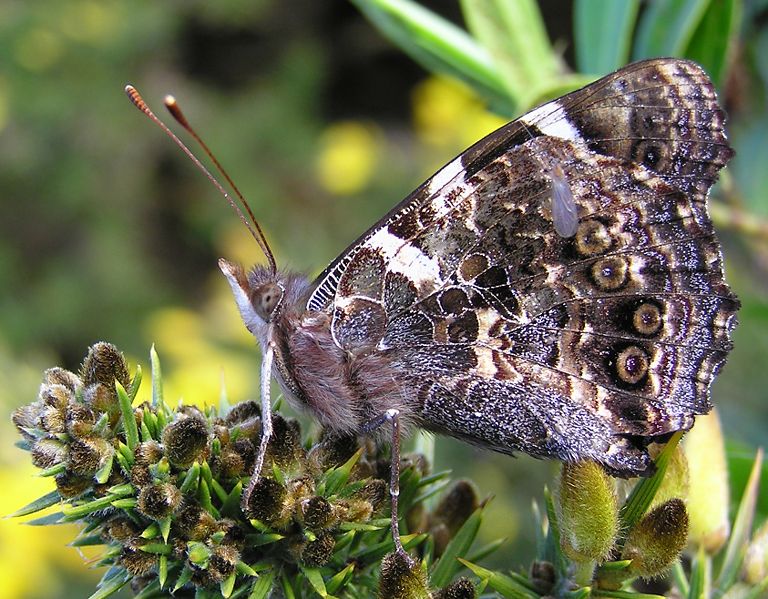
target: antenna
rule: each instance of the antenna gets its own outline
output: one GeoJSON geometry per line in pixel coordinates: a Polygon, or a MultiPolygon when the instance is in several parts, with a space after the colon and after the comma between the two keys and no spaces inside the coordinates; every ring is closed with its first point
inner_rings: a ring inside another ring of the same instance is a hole
{"type": "Polygon", "coordinates": [[[246,200],[230,177],[200,137],[189,124],[173,96],[167,95],[164,100],[164,104],[176,121],[189,132],[202,148],[235,192],[250,218],[250,222],[241,209],[231,196],[211,173],[182,141],[156,116],[143,99],[139,92],[132,85],[126,85],[125,92],[132,103],[151,120],[163,130],[211,182],[224,197],[250,232],[267,259],[272,275],[277,272],[276,261],[263,232],[246,200]]]}

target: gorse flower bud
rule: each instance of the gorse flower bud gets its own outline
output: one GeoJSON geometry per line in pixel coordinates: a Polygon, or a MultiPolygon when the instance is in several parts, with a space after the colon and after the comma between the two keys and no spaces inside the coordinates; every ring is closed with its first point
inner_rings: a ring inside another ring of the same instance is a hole
{"type": "Polygon", "coordinates": [[[192,500],[187,500],[181,504],[180,508],[175,513],[175,520],[174,524],[179,535],[184,539],[195,541],[199,541],[208,537],[216,531],[216,522],[212,515],[205,510],[192,500]]]}
{"type": "Polygon", "coordinates": [[[124,546],[119,561],[124,568],[131,574],[135,576],[141,576],[147,574],[156,566],[158,559],[156,555],[142,551],[140,545],[135,546],[124,546]]]}
{"type": "Polygon", "coordinates": [[[235,405],[229,412],[224,419],[225,424],[231,428],[248,421],[261,418],[261,413],[259,405],[253,401],[245,401],[235,405]]]}
{"type": "Polygon", "coordinates": [[[757,585],[763,582],[768,576],[768,520],[762,524],[762,525],[755,533],[752,540],[747,548],[744,559],[743,568],[743,575],[745,582],[751,585],[757,585]]]}
{"type": "Polygon", "coordinates": [[[136,509],[147,517],[154,519],[159,519],[167,517],[177,508],[181,501],[182,496],[179,490],[175,485],[168,483],[157,483],[142,488],[139,493],[136,509]]]}
{"type": "Polygon", "coordinates": [[[94,475],[99,468],[103,465],[104,461],[112,457],[114,450],[112,446],[107,440],[100,437],[88,437],[90,438],[73,439],[69,446],[68,461],[69,469],[74,473],[79,475],[90,476],[94,475]]]}
{"type": "Polygon", "coordinates": [[[81,377],[84,386],[100,383],[108,387],[114,387],[114,380],[120,382],[123,387],[128,388],[130,383],[130,378],[127,365],[123,354],[112,344],[101,342],[92,346],[81,367],[81,377]]]}
{"type": "Polygon", "coordinates": [[[219,582],[234,572],[240,557],[239,551],[234,546],[222,544],[214,547],[209,559],[207,570],[208,574],[213,582],[219,582]]]}
{"type": "Polygon", "coordinates": [[[16,409],[12,415],[12,422],[24,439],[31,442],[35,441],[38,437],[34,432],[40,429],[41,425],[40,418],[41,415],[39,401],[31,404],[22,406],[16,409]]]}
{"type": "Polygon", "coordinates": [[[103,534],[109,539],[119,541],[126,544],[130,541],[134,541],[139,537],[140,531],[134,522],[124,517],[118,517],[109,521],[104,528],[103,534]]]}
{"type": "Polygon", "coordinates": [[[67,406],[66,413],[66,432],[74,437],[83,438],[92,434],[94,425],[96,421],[95,415],[92,409],[82,404],[71,403],[67,406]]]}
{"type": "Polygon", "coordinates": [[[76,374],[59,367],[55,367],[45,371],[43,377],[43,385],[61,385],[68,389],[71,393],[81,386],[81,380],[76,374]]]}
{"type": "Polygon", "coordinates": [[[314,496],[301,503],[301,514],[303,517],[304,525],[311,530],[321,530],[329,527],[336,522],[334,511],[332,505],[324,497],[314,496]]]}
{"type": "Polygon", "coordinates": [[[130,379],[126,362],[121,352],[112,344],[101,342],[91,347],[80,369],[80,375],[85,403],[96,412],[109,414],[111,424],[115,425],[119,418],[120,413],[115,385],[115,380],[128,390],[130,384],[130,379]]]}
{"type": "Polygon", "coordinates": [[[43,469],[52,467],[66,461],[69,447],[63,442],[54,438],[44,438],[33,444],[32,451],[32,461],[35,466],[43,469]]]}
{"type": "Polygon", "coordinates": [[[55,384],[45,384],[41,387],[40,394],[40,399],[46,407],[54,408],[60,412],[64,413],[68,404],[72,398],[73,391],[67,387],[56,382],[55,384]]]}
{"type": "Polygon", "coordinates": [[[362,500],[367,501],[370,505],[373,512],[377,511],[389,497],[389,491],[388,486],[383,479],[374,479],[368,481],[360,490],[357,495],[362,500]]]}
{"type": "Polygon", "coordinates": [[[472,484],[467,481],[457,481],[443,497],[431,514],[432,522],[445,524],[452,536],[457,531],[477,508],[478,504],[477,494],[472,484]]]}
{"type": "Polygon", "coordinates": [[[689,490],[687,498],[687,504],[690,521],[690,541],[696,545],[701,546],[710,554],[716,553],[725,543],[730,532],[729,513],[729,488],[727,467],[723,437],[717,412],[713,410],[710,414],[698,417],[695,426],[686,436],[683,443],[689,469],[689,490]]]}
{"type": "Polygon", "coordinates": [[[73,498],[83,493],[92,486],[93,480],[91,476],[85,476],[76,474],[69,470],[55,476],[55,480],[57,489],[60,495],[65,498],[73,498]]]}
{"type": "Polygon", "coordinates": [[[323,531],[318,534],[314,540],[306,543],[303,547],[299,557],[300,561],[305,565],[311,567],[317,567],[324,566],[330,559],[333,553],[335,546],[335,540],[332,534],[327,531],[323,531]]]}
{"type": "Polygon", "coordinates": [[[435,540],[435,556],[441,556],[450,540],[469,517],[478,507],[477,495],[472,485],[466,481],[457,481],[443,497],[436,507],[426,518],[428,522],[428,529],[435,540]]]}
{"type": "Polygon", "coordinates": [[[288,469],[298,461],[304,458],[304,452],[301,443],[300,432],[298,421],[292,419],[288,421],[277,414],[272,418],[273,435],[270,439],[267,454],[267,460],[271,460],[282,469],[288,469]]]}
{"type": "Polygon", "coordinates": [[[87,406],[97,413],[104,413],[109,414],[110,424],[114,426],[117,422],[120,416],[119,407],[117,396],[114,386],[110,386],[100,383],[96,383],[84,388],[83,393],[84,400],[87,406]]]}
{"type": "Polygon", "coordinates": [[[40,421],[43,429],[48,433],[52,435],[66,432],[66,414],[62,406],[47,404],[49,405],[45,405],[40,415],[40,421]]]}
{"type": "Polygon", "coordinates": [[[557,573],[554,566],[551,562],[535,560],[531,565],[529,577],[535,589],[543,595],[548,595],[552,590],[556,582],[557,573]]]}
{"type": "Polygon", "coordinates": [[[632,574],[646,578],[656,577],[665,572],[679,556],[687,541],[689,521],[684,502],[680,499],[672,499],[653,509],[640,520],[630,532],[623,549],[622,558],[632,560],[629,569],[632,574]]]}
{"type": "Polygon", "coordinates": [[[390,553],[383,558],[380,571],[378,599],[431,599],[427,584],[426,575],[418,562],[410,563],[397,553],[390,553]]]}
{"type": "Polygon", "coordinates": [[[130,480],[136,487],[140,488],[150,484],[154,480],[150,467],[158,463],[163,459],[165,454],[161,445],[155,439],[138,444],[134,451],[134,463],[130,472],[130,480]]]}
{"type": "Polygon", "coordinates": [[[247,515],[251,518],[256,519],[272,527],[279,527],[280,524],[286,524],[288,521],[285,502],[288,493],[284,486],[275,480],[270,478],[263,477],[258,480],[250,497],[247,507],[247,515]]]}
{"type": "Polygon", "coordinates": [[[613,482],[600,465],[593,462],[580,462],[576,463],[564,463],[562,467],[559,491],[559,510],[562,548],[565,554],[575,561],[599,560],[605,558],[613,547],[618,531],[618,503],[613,482]]]}
{"type": "Polygon", "coordinates": [[[236,441],[226,444],[218,458],[217,465],[222,478],[233,478],[247,476],[253,468],[256,456],[256,448],[252,442],[246,438],[238,438],[236,441]]]}
{"type": "Polygon", "coordinates": [[[183,416],[166,427],[162,437],[163,444],[165,448],[166,455],[171,464],[179,468],[188,468],[194,461],[204,459],[208,443],[208,428],[203,420],[195,416],[183,416]]]}
{"type": "Polygon", "coordinates": [[[311,450],[308,457],[311,463],[316,467],[323,470],[333,467],[337,467],[343,464],[352,457],[359,448],[357,439],[353,436],[341,436],[324,429],[318,442],[311,450]]]}
{"type": "Polygon", "coordinates": [[[235,405],[220,422],[220,424],[224,430],[218,432],[214,426],[214,432],[221,442],[225,447],[232,439],[242,439],[249,440],[255,448],[258,444],[261,433],[261,413],[260,408],[256,402],[251,401],[247,401],[235,405]]]}
{"type": "Polygon", "coordinates": [[[460,578],[449,585],[433,594],[433,599],[475,599],[476,593],[474,586],[470,580],[466,578],[460,578]]]}
{"type": "Polygon", "coordinates": [[[151,440],[138,444],[134,451],[134,456],[135,464],[140,464],[144,466],[148,466],[159,462],[164,457],[165,453],[161,445],[156,440],[151,440]]]}

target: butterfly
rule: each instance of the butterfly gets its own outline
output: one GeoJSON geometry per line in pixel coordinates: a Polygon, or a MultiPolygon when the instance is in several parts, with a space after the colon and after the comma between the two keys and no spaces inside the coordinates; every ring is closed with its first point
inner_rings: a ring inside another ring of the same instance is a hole
{"type": "Polygon", "coordinates": [[[280,271],[254,217],[252,231],[269,261],[248,271],[222,258],[220,262],[245,325],[261,345],[262,438],[257,463],[242,503],[244,511],[258,479],[270,433],[270,381],[274,376],[289,402],[312,413],[325,427],[344,435],[370,434],[386,423],[392,423],[392,530],[397,551],[403,553],[397,530],[397,486],[400,430],[417,427],[500,452],[571,461],[593,460],[619,476],[648,474],[653,468],[646,445],[693,425],[695,415],[710,411],[709,388],[732,346],[730,337],[739,303],[724,280],[722,255],[707,209],[707,195],[732,153],[724,131],[724,117],[711,82],[700,66],[686,60],[663,58],[633,63],[587,86],[534,109],[483,138],[438,171],[348,247],[314,280],[300,274],[280,271]]]}

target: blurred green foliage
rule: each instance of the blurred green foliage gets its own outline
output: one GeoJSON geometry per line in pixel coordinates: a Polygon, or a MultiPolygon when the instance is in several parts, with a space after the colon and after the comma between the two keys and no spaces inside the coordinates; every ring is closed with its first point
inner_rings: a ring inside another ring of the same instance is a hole
{"type": "MultiPolygon", "coordinates": [[[[74,369],[85,347],[102,338],[115,342],[139,360],[149,343],[157,342],[168,370],[196,386],[168,385],[169,402],[183,392],[187,400],[201,384],[217,389],[219,372],[198,369],[203,354],[242,385],[228,384],[233,401],[255,396],[258,380],[254,344],[242,330],[215,263],[219,255],[246,262],[259,259],[257,247],[212,188],[162,135],[132,108],[121,91],[127,82],[134,84],[157,109],[165,92],[173,92],[189,117],[250,200],[282,265],[316,273],[425,177],[483,133],[492,120],[480,118],[481,102],[445,79],[435,79],[377,33],[352,4],[342,0],[236,0],[151,3],[122,0],[9,1],[0,4],[0,321],[0,372],[8,383],[0,394],[7,411],[34,398],[38,382],[34,373],[55,362],[74,369]],[[346,168],[356,176],[355,185],[334,185],[346,168]]],[[[517,57],[496,70],[483,54],[474,56],[484,79],[474,86],[472,70],[430,63],[423,45],[411,54],[423,62],[458,76],[507,117],[539,99],[634,59],[653,54],[685,54],[701,60],[715,77],[730,116],[731,137],[737,152],[713,207],[724,244],[729,279],[743,303],[733,353],[714,389],[736,465],[748,476],[750,447],[766,440],[768,328],[768,165],[768,0],[662,0],[649,4],[608,0],[540,1],[545,29],[523,31],[530,41],[517,47],[495,35],[492,12],[463,21],[461,11],[482,4],[514,25],[523,8],[537,16],[536,4],[525,0],[447,3],[436,0],[427,3],[447,17],[459,40],[465,27],[495,53],[517,57]]],[[[527,521],[530,498],[554,472],[549,464],[482,453],[441,438],[436,468],[451,465],[457,477],[470,475],[481,490],[501,496],[488,507],[487,520],[496,523],[488,539],[506,534],[511,540],[503,559],[518,564],[514,548],[524,549],[535,533],[527,521]]],[[[11,597],[72,596],[73,587],[37,585],[22,579],[11,597]]],[[[19,547],[24,540],[15,529],[1,528],[0,546],[19,547]]],[[[24,456],[3,447],[0,468],[9,473],[24,456]]],[[[18,489],[6,496],[21,505],[40,492],[18,489]]],[[[28,550],[31,559],[50,560],[42,550],[28,550]]],[[[66,572],[76,553],[55,566],[66,572]]]]}

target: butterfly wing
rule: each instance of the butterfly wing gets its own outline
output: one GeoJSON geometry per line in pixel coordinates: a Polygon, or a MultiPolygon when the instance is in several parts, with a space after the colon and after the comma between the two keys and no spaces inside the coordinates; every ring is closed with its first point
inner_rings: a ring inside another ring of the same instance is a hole
{"type": "MultiPolygon", "coordinates": [[[[328,308],[336,296],[340,279],[355,255],[380,230],[396,223],[429,227],[432,204],[443,202],[443,196],[454,194],[455,201],[462,182],[483,169],[508,149],[524,143],[534,137],[546,135],[583,143],[594,152],[645,165],[668,180],[685,193],[694,193],[702,203],[718,172],[733,154],[724,133],[724,114],[717,102],[715,91],[706,73],[693,62],[676,59],[652,59],[634,63],[591,84],[535,109],[486,136],[441,169],[402,201],[347,248],[317,279],[307,305],[307,310],[320,311],[328,308]]],[[[437,204],[434,217],[442,213],[437,204]]],[[[702,208],[702,218],[707,218],[706,210],[702,208]]]]}
{"type": "Polygon", "coordinates": [[[331,312],[334,342],[352,355],[382,355],[411,394],[420,425],[507,453],[518,451],[570,460],[592,458],[623,474],[647,470],[649,462],[639,440],[691,427],[694,414],[709,411],[708,388],[727,355],[737,302],[723,280],[722,260],[705,204],[708,189],[731,154],[723,132],[723,117],[710,82],[698,66],[685,61],[662,59],[638,63],[536,109],[485,138],[442,169],[356,242],[320,278],[307,308],[331,312]],[[579,214],[574,236],[558,235],[552,209],[554,193],[566,194],[579,214]]]}

